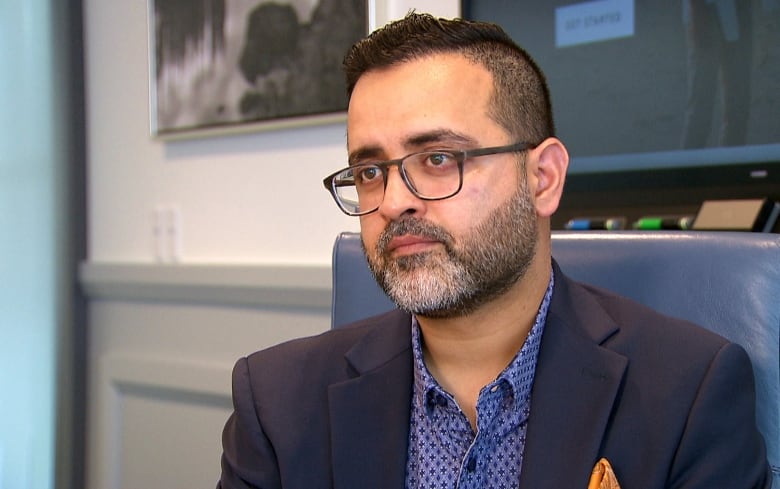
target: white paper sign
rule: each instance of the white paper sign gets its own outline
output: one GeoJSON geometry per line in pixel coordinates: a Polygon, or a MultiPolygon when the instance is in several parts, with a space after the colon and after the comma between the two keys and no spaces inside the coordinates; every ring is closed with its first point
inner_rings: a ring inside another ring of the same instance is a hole
{"type": "Polygon", "coordinates": [[[555,14],[555,29],[556,47],[563,47],[632,36],[634,32],[634,0],[595,0],[557,8],[555,14]]]}

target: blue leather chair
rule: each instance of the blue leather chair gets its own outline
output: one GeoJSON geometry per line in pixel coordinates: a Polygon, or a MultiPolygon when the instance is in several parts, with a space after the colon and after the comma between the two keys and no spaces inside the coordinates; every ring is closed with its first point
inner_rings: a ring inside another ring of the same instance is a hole
{"type": "MultiPolygon", "coordinates": [[[[767,443],[768,456],[774,476],[774,487],[780,488],[780,234],[672,231],[666,232],[613,231],[609,232],[553,232],[553,255],[565,273],[573,278],[609,289],[670,315],[690,320],[716,332],[743,346],[752,359],[757,385],[757,414],[759,427],[767,443]]],[[[336,239],[333,256],[333,283],[332,326],[337,327],[352,321],[389,310],[395,307],[376,284],[367,268],[358,233],[343,233],[336,239]]]]}

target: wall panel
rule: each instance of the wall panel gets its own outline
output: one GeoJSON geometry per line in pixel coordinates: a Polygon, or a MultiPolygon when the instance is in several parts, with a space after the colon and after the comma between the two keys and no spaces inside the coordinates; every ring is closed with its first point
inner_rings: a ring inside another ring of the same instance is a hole
{"type": "Polygon", "coordinates": [[[89,309],[89,339],[90,343],[88,489],[110,489],[145,487],[213,487],[219,475],[219,457],[221,453],[221,430],[231,410],[231,369],[237,358],[288,339],[315,334],[330,328],[330,270],[323,267],[231,266],[227,275],[236,282],[232,287],[224,282],[226,272],[223,266],[178,266],[174,274],[168,267],[94,264],[82,267],[82,282],[91,299],[89,309]],[[186,275],[188,284],[176,281],[186,275]]]}

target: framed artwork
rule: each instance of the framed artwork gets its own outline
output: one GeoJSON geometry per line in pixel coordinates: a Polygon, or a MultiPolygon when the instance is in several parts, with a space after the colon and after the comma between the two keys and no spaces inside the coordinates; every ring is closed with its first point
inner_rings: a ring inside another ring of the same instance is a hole
{"type": "Polygon", "coordinates": [[[211,133],[258,130],[344,120],[347,103],[344,78],[341,68],[342,59],[351,45],[367,33],[367,0],[149,0],[151,129],[153,135],[163,137],[189,137],[211,133]]]}

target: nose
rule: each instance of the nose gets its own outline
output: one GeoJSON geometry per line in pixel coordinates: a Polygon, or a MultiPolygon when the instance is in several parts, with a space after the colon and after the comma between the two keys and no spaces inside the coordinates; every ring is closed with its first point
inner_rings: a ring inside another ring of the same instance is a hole
{"type": "Polygon", "coordinates": [[[404,181],[399,168],[393,167],[388,169],[386,186],[383,200],[379,207],[378,212],[389,220],[395,220],[406,214],[415,214],[420,212],[424,209],[425,202],[413,194],[404,181]]]}

